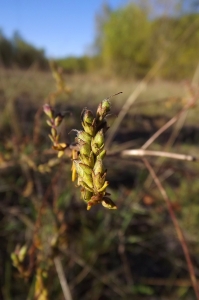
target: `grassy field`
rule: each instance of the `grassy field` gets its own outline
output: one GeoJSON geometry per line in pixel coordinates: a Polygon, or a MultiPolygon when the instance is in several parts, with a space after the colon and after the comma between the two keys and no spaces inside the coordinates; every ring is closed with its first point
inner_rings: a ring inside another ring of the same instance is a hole
{"type": "MultiPolygon", "coordinates": [[[[5,299],[49,299],[64,299],[60,284],[61,280],[54,257],[59,256],[73,299],[146,299],[195,299],[185,259],[164,201],[141,159],[121,157],[121,151],[130,148],[136,149],[141,147],[151,136],[182,109],[190,99],[195,100],[195,106],[179,115],[177,122],[167,130],[150,146],[150,150],[167,151],[198,156],[199,127],[198,122],[197,89],[186,82],[173,83],[156,80],[150,83],[128,111],[120,125],[112,142],[105,162],[108,172],[109,189],[112,199],[117,204],[118,210],[109,211],[100,206],[93,207],[90,211],[86,211],[86,205],[80,198],[80,192],[71,181],[71,158],[66,156],[58,160],[48,137],[49,128],[46,124],[46,118],[42,111],[42,105],[48,101],[48,95],[56,90],[55,82],[50,73],[43,73],[32,69],[25,71],[0,69],[0,184],[1,248],[0,263],[2,267],[0,271],[2,295],[5,299]],[[25,282],[11,262],[10,256],[12,252],[19,253],[17,246],[27,245],[28,251],[25,260],[21,262],[21,275],[28,271],[25,282]],[[43,294],[37,295],[33,286],[38,291],[42,290],[43,294]]],[[[198,177],[199,171],[198,162],[191,162],[153,157],[149,157],[150,162],[167,192],[186,238],[197,276],[199,276],[199,241],[198,237],[199,215],[198,197],[199,187],[198,177]]],[[[81,129],[80,114],[84,107],[90,108],[94,111],[101,100],[120,91],[124,93],[111,99],[112,114],[107,120],[112,128],[126,100],[139,83],[132,80],[105,78],[97,74],[65,76],[66,83],[72,90],[70,95],[63,94],[57,97],[53,103],[57,110],[64,111],[69,110],[71,114],[66,115],[61,131],[61,140],[71,143],[74,138],[74,133],[68,134],[74,128],[81,129]]]]}

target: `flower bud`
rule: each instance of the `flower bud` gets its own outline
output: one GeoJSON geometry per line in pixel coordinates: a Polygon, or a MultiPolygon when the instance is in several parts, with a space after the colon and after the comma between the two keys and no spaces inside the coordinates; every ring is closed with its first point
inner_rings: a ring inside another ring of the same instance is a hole
{"type": "Polygon", "coordinates": [[[81,190],[81,195],[84,201],[89,201],[91,198],[93,194],[93,193],[89,191],[84,188],[81,190]]]}
{"type": "Polygon", "coordinates": [[[27,253],[27,245],[24,245],[24,247],[23,245],[19,251],[18,255],[20,263],[21,262],[23,262],[27,253]]]}
{"type": "Polygon", "coordinates": [[[97,116],[100,121],[104,119],[110,110],[110,101],[108,99],[104,99],[99,105],[97,111],[97,116]]]}
{"type": "Polygon", "coordinates": [[[81,163],[81,160],[73,160],[73,161],[75,165],[76,170],[78,175],[82,178],[84,174],[84,173],[83,169],[78,165],[81,163]]]}
{"type": "Polygon", "coordinates": [[[82,141],[86,143],[91,143],[91,138],[92,138],[90,134],[89,134],[84,131],[80,131],[76,130],[77,132],[77,139],[82,141]]]}
{"type": "Polygon", "coordinates": [[[113,201],[109,198],[107,197],[103,197],[102,204],[105,208],[112,209],[117,209],[117,207],[113,201]]]}
{"type": "Polygon", "coordinates": [[[54,111],[50,105],[48,104],[44,104],[43,106],[43,110],[46,115],[51,119],[53,119],[54,115],[54,111]]]}
{"type": "Polygon", "coordinates": [[[82,112],[81,116],[82,124],[83,127],[85,132],[86,132],[92,136],[94,136],[95,132],[95,119],[93,115],[92,111],[88,110],[89,109],[84,109],[82,112]]]}
{"type": "Polygon", "coordinates": [[[85,109],[82,111],[81,118],[83,124],[88,123],[86,124],[92,125],[94,120],[94,117],[92,111],[88,110],[89,109],[85,109]]]}
{"type": "Polygon", "coordinates": [[[92,167],[91,169],[88,165],[84,164],[81,162],[80,164],[79,162],[79,167],[82,168],[83,172],[89,175],[93,174],[92,173],[92,167]]]}
{"type": "Polygon", "coordinates": [[[89,156],[92,151],[91,152],[91,147],[90,143],[86,143],[82,142],[82,145],[80,144],[81,142],[80,140],[79,146],[79,150],[81,155],[85,155],[89,156]]]}
{"type": "Polygon", "coordinates": [[[104,145],[104,136],[102,128],[100,131],[98,131],[94,138],[93,137],[92,142],[97,144],[99,148],[103,145],[104,145]]]}
{"type": "Polygon", "coordinates": [[[96,161],[94,166],[93,171],[95,175],[99,173],[102,175],[104,173],[104,169],[102,161],[102,159],[98,157],[96,161]]]}
{"type": "Polygon", "coordinates": [[[54,124],[54,121],[52,120],[47,120],[46,122],[51,128],[54,124]]]}
{"type": "Polygon", "coordinates": [[[52,146],[52,147],[54,150],[61,151],[65,150],[67,148],[67,144],[65,143],[58,143],[57,145],[57,143],[52,146]]]}
{"type": "Polygon", "coordinates": [[[54,120],[54,125],[57,127],[60,125],[63,119],[63,116],[59,113],[54,120]]]}
{"type": "Polygon", "coordinates": [[[106,150],[100,150],[100,151],[97,157],[101,158],[102,160],[104,158],[106,154],[106,150]]]}
{"type": "Polygon", "coordinates": [[[77,173],[79,176],[78,178],[79,184],[86,188],[90,188],[92,192],[93,187],[92,176],[91,177],[92,169],[87,166],[83,164],[82,164],[80,160],[74,160],[75,166],[77,173]]]}
{"type": "MultiPolygon", "coordinates": [[[[92,174],[94,188],[95,190],[95,192],[97,192],[101,189],[102,189],[105,183],[106,174],[105,172],[102,176],[100,173],[94,174],[94,171],[92,174]]],[[[106,187],[108,186],[108,182],[107,181],[106,187]]]]}
{"type": "Polygon", "coordinates": [[[82,122],[83,129],[84,127],[85,132],[92,136],[94,136],[95,132],[95,126],[86,124],[84,125],[82,122]]]}
{"type": "Polygon", "coordinates": [[[51,133],[53,138],[57,136],[57,132],[55,128],[53,126],[51,129],[51,133]]]}
{"type": "Polygon", "coordinates": [[[94,164],[94,156],[92,152],[91,151],[90,156],[84,155],[85,154],[80,154],[80,158],[82,162],[92,168],[93,168],[94,164]]]}
{"type": "Polygon", "coordinates": [[[79,180],[79,184],[83,187],[92,192],[93,192],[93,185],[92,176],[85,173],[84,173],[83,177],[80,177],[79,180]]]}

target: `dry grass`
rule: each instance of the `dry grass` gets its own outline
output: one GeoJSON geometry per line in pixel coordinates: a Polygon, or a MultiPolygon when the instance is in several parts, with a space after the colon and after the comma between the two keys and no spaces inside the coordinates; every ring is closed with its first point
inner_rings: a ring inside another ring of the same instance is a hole
{"type": "MultiPolygon", "coordinates": [[[[36,111],[44,104],[46,96],[56,88],[51,73],[44,73],[33,70],[24,72],[15,70],[11,71],[0,70],[0,103],[1,109],[0,130],[4,139],[0,144],[5,161],[1,166],[1,172],[4,176],[0,188],[2,198],[1,207],[4,228],[2,242],[2,263],[6,262],[6,272],[2,275],[4,282],[4,294],[10,295],[19,293],[23,299],[31,288],[27,283],[23,291],[20,291],[20,279],[16,280],[17,284],[13,283],[13,276],[16,276],[16,270],[10,272],[11,268],[10,260],[5,255],[9,245],[11,253],[17,243],[30,243],[31,231],[29,224],[33,224],[41,201],[46,201],[45,213],[42,217],[43,226],[41,230],[48,251],[48,244],[45,233],[53,234],[52,216],[47,217],[48,210],[55,209],[58,217],[66,224],[68,249],[63,249],[63,264],[68,267],[64,269],[74,299],[97,299],[123,298],[130,299],[136,295],[149,299],[154,296],[181,299],[177,296],[184,293],[184,299],[194,299],[188,278],[187,268],[166,209],[153,182],[148,179],[148,173],[139,159],[120,158],[114,155],[107,159],[108,177],[113,200],[117,202],[118,211],[111,213],[97,208],[87,213],[85,207],[79,198],[79,194],[72,186],[70,180],[70,160],[66,160],[54,166],[51,173],[40,174],[31,167],[31,160],[43,164],[53,154],[44,154],[50,145],[47,141],[47,129],[44,118],[40,115],[40,143],[33,145],[32,136],[36,111]],[[178,288],[178,277],[182,278],[186,284],[178,288]],[[20,144],[15,140],[18,133],[20,144]]],[[[116,139],[112,145],[112,150],[124,147],[124,141],[128,147],[139,148],[157,130],[187,102],[186,83],[155,81],[150,84],[145,92],[138,98],[120,126],[116,139]]],[[[197,230],[198,226],[198,164],[190,162],[180,162],[153,158],[148,160],[157,172],[160,180],[167,192],[187,239],[194,257],[196,272],[198,272],[197,256],[198,248],[197,230]]],[[[66,128],[62,127],[63,139],[68,138],[69,128],[79,128],[79,113],[84,106],[93,108],[104,98],[119,91],[123,91],[122,95],[115,97],[111,100],[113,114],[109,121],[113,122],[117,113],[137,83],[125,80],[103,78],[95,74],[66,76],[66,80],[73,91],[72,95],[59,97],[57,107],[72,107],[74,113],[72,117],[66,118],[66,128]]],[[[198,133],[197,125],[198,107],[196,106],[189,114],[178,136],[178,140],[172,147],[172,152],[186,153],[194,156],[198,155],[197,137],[198,133]]],[[[50,273],[55,282],[48,285],[50,295],[57,299],[62,299],[62,293],[57,275],[50,273]]],[[[159,151],[163,149],[173,132],[173,127],[166,132],[149,149],[159,151]]]]}

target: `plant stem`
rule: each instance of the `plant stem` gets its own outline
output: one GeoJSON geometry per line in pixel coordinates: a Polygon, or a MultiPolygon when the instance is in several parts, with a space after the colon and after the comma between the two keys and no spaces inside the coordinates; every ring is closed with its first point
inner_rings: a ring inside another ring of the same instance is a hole
{"type": "Polygon", "coordinates": [[[54,262],[57,273],[59,278],[60,284],[61,285],[65,300],[72,300],[72,296],[69,288],[67,280],[65,276],[63,268],[60,257],[58,256],[54,258],[54,262]]]}
{"type": "Polygon", "coordinates": [[[176,230],[177,235],[182,247],[184,253],[188,268],[190,276],[190,277],[194,291],[195,291],[196,299],[199,300],[199,291],[198,284],[196,278],[194,268],[191,259],[187,244],[186,243],[185,238],[176,217],[169,198],[167,194],[160,181],[156,175],[153,169],[149,163],[147,159],[143,158],[143,161],[145,165],[149,171],[161,194],[166,203],[169,213],[173,223],[176,230]]]}
{"type": "Polygon", "coordinates": [[[197,158],[191,155],[187,155],[183,154],[174,153],[159,151],[148,150],[140,149],[132,149],[128,150],[125,150],[121,152],[121,155],[124,156],[153,156],[164,157],[181,160],[193,161],[197,161],[197,158]]]}

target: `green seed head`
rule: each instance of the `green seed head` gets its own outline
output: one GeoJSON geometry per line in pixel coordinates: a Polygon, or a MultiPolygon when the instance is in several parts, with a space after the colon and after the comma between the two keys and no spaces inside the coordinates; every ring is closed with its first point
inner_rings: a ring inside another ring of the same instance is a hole
{"type": "Polygon", "coordinates": [[[97,111],[97,116],[101,122],[102,119],[103,120],[110,111],[110,101],[106,99],[104,99],[99,105],[97,111]]]}
{"type": "Polygon", "coordinates": [[[82,112],[81,117],[82,123],[84,124],[86,123],[92,125],[94,120],[94,117],[92,111],[89,110],[85,108],[82,112]]]}

